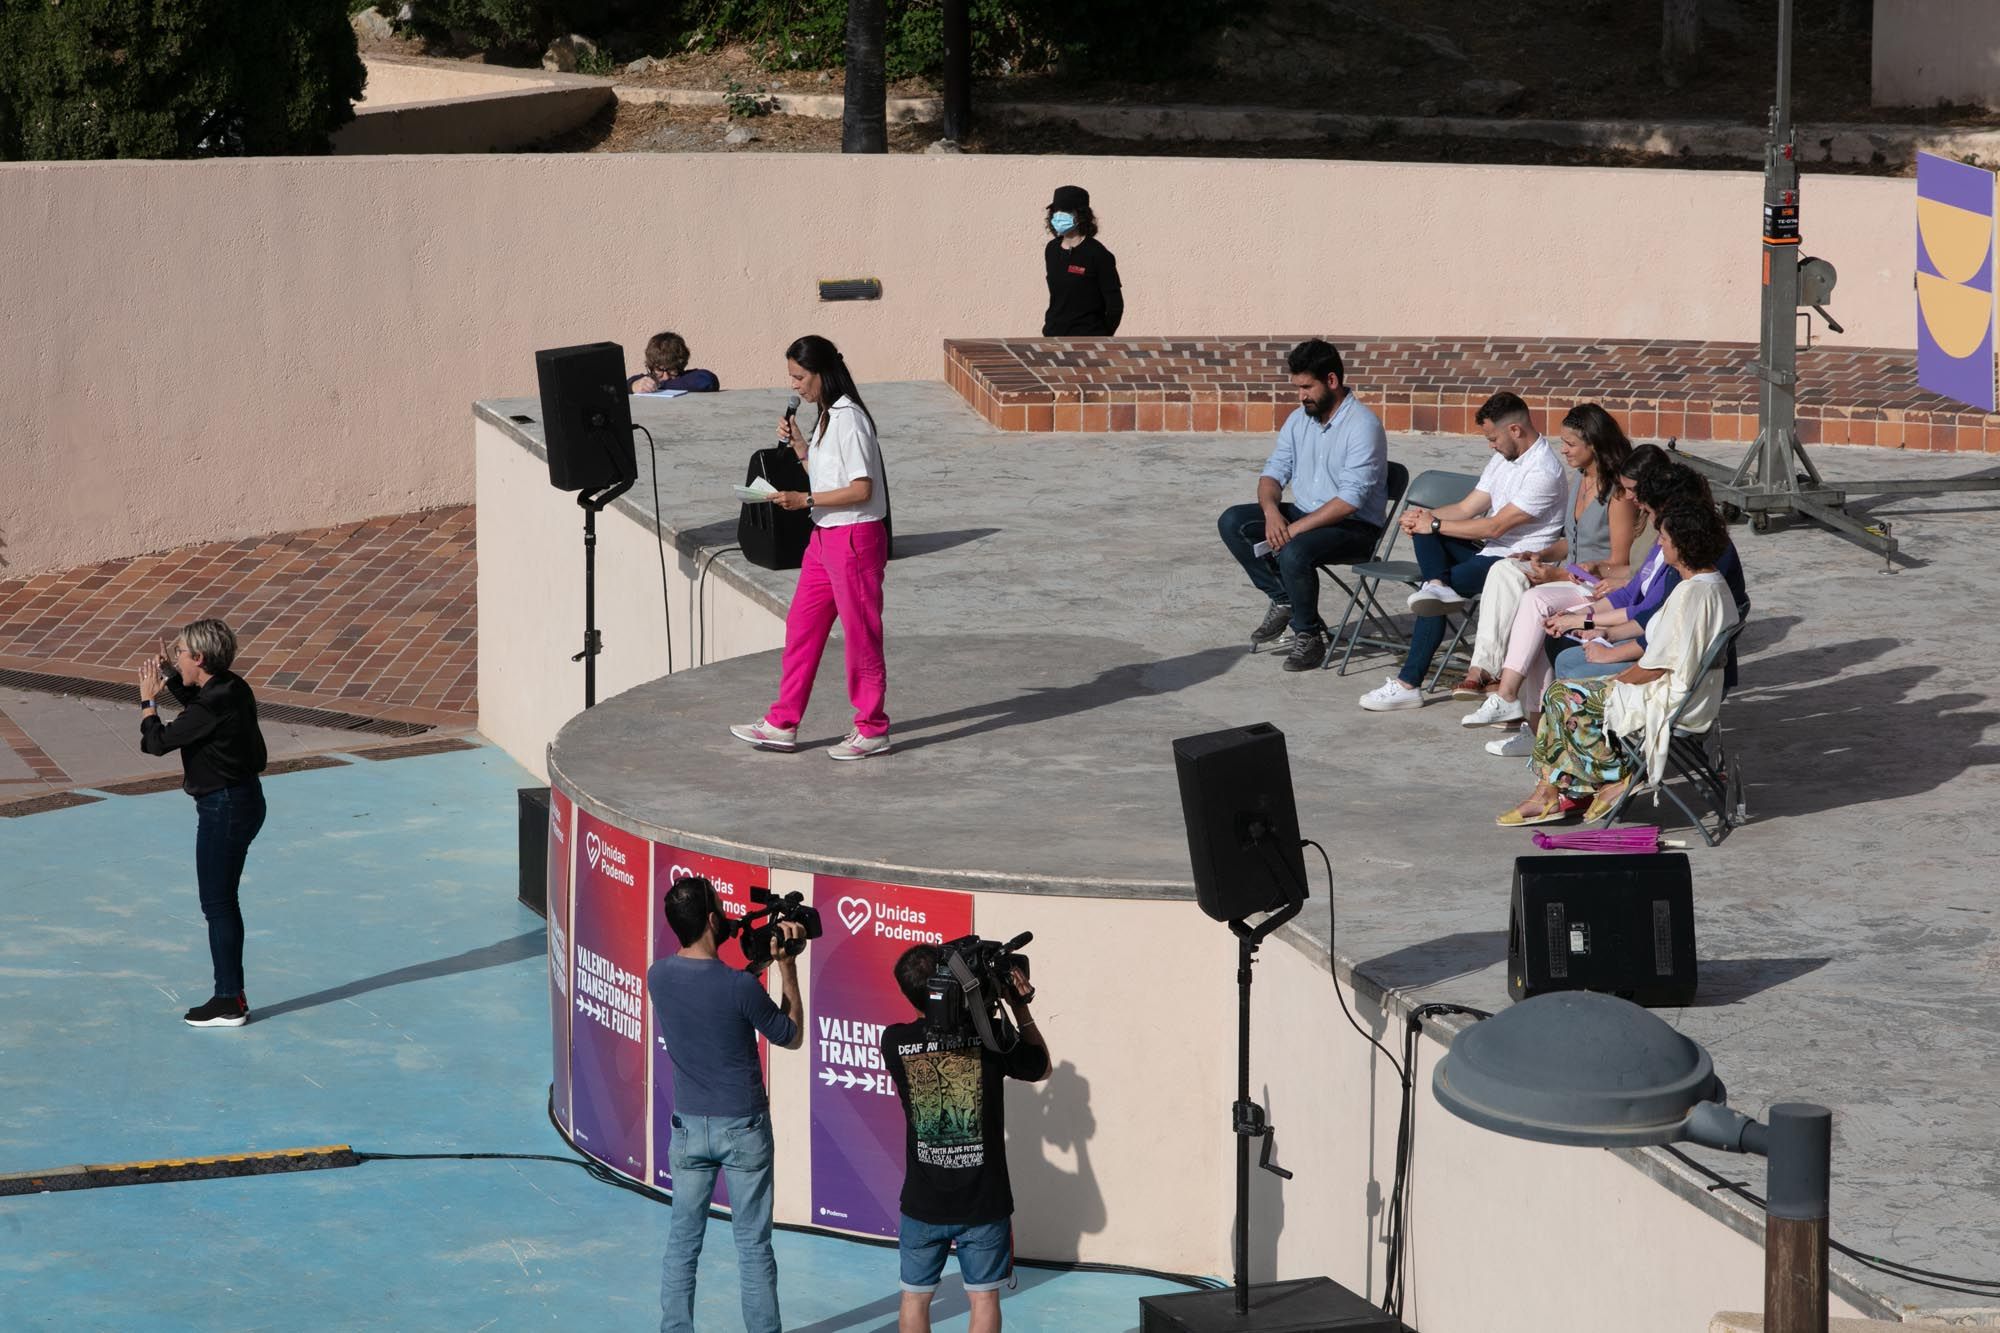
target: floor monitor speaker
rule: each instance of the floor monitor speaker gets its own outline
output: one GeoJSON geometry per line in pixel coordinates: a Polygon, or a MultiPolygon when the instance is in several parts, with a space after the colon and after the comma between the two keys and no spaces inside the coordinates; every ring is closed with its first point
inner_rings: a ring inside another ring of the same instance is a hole
{"type": "Polygon", "coordinates": [[[623,350],[617,343],[600,343],[537,351],[536,356],[542,415],[551,484],[559,490],[593,492],[636,480],[637,472],[623,350]]]}
{"type": "Polygon", "coordinates": [[[1306,896],[1305,868],[1284,735],[1267,722],[1174,740],[1173,746],[1198,904],[1208,917],[1230,922],[1273,910],[1306,896]]]}
{"type": "Polygon", "coordinates": [[[547,787],[517,788],[518,808],[518,902],[546,918],[549,850],[551,789],[547,787]]]}
{"type": "Polygon", "coordinates": [[[1515,1000],[1550,991],[1579,989],[1618,994],[1646,1006],[1682,1006],[1694,1000],[1697,979],[1690,865],[1684,853],[1614,855],[1537,855],[1516,858],[1509,924],[1509,990],[1515,1000]]]}

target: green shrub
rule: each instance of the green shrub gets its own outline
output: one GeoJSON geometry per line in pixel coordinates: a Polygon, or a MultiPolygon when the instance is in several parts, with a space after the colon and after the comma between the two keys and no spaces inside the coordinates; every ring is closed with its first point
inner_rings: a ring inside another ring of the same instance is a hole
{"type": "Polygon", "coordinates": [[[0,159],[78,159],[324,153],[330,132],[351,119],[365,80],[344,0],[0,0],[0,159]]]}

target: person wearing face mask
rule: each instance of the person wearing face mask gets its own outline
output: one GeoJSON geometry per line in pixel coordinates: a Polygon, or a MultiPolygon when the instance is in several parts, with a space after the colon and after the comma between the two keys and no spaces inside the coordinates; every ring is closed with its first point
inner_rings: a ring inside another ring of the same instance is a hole
{"type": "Polygon", "coordinates": [[[1056,189],[1046,211],[1046,226],[1052,238],[1044,249],[1049,300],[1042,331],[1044,337],[1114,337],[1123,316],[1124,303],[1114,255],[1096,239],[1097,225],[1085,188],[1067,184],[1056,189]]]}

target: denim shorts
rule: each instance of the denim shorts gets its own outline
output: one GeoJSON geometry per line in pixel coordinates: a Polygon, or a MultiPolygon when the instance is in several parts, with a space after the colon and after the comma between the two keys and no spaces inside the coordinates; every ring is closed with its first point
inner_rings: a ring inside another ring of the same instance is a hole
{"type": "Polygon", "coordinates": [[[933,1292],[940,1283],[948,1251],[956,1241],[961,1279],[966,1292],[996,1291],[1011,1279],[1013,1271],[1011,1218],[973,1225],[945,1225],[926,1223],[901,1215],[899,1231],[899,1247],[902,1291],[923,1294],[933,1292]]]}

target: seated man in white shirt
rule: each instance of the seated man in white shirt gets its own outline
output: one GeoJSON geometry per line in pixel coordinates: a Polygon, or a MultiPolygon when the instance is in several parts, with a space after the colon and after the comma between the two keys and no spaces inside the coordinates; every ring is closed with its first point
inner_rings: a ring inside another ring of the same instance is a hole
{"type": "Polygon", "coordinates": [[[1408,601],[1417,618],[1401,672],[1358,700],[1369,711],[1412,709],[1423,706],[1422,682],[1443,639],[1446,613],[1465,606],[1481,589],[1490,565],[1516,552],[1539,550],[1561,533],[1567,492],[1563,465],[1549,440],[1536,430],[1528,407],[1519,396],[1502,390],[1488,398],[1474,417],[1493,454],[1473,491],[1459,502],[1433,510],[1411,505],[1401,516],[1402,531],[1411,536],[1415,557],[1426,581],[1408,601]]]}

